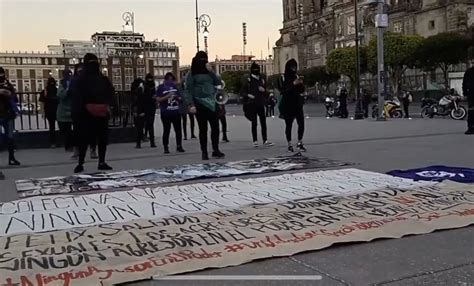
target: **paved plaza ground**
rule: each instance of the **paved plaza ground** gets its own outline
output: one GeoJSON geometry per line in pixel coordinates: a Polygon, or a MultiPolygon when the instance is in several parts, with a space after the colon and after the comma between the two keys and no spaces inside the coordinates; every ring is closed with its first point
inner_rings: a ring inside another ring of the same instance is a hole
{"type": "MultiPolygon", "coordinates": [[[[409,236],[401,239],[382,239],[367,243],[346,244],[338,245],[322,250],[282,258],[268,259],[239,266],[221,269],[201,271],[197,275],[322,275],[322,281],[259,281],[255,282],[231,281],[152,281],[129,284],[134,285],[331,285],[474,285],[474,226],[461,229],[442,231],[424,235],[409,236]]],[[[392,120],[385,122],[377,122],[371,119],[358,121],[324,118],[323,108],[319,105],[306,107],[307,114],[305,141],[309,157],[322,157],[356,163],[356,168],[383,173],[390,170],[420,167],[439,164],[470,167],[474,167],[474,137],[464,136],[465,123],[446,119],[434,119],[392,120]]],[[[62,149],[43,149],[39,150],[18,150],[18,158],[24,165],[19,168],[7,168],[2,170],[6,177],[6,181],[0,181],[0,202],[17,199],[14,182],[18,179],[72,174],[75,164],[62,149]]],[[[230,106],[228,110],[229,138],[232,143],[222,144],[222,151],[227,154],[225,161],[271,157],[287,154],[284,136],[284,122],[279,119],[269,119],[269,136],[276,146],[254,149],[250,141],[250,123],[241,115],[240,108],[230,106]]],[[[185,154],[162,155],[162,148],[154,149],[146,147],[141,150],[134,149],[134,144],[120,144],[110,146],[108,156],[110,164],[117,170],[141,169],[201,162],[199,148],[197,140],[184,141],[185,154]]],[[[86,171],[96,171],[96,162],[89,161],[86,165],[86,171]]],[[[6,153],[0,153],[0,168],[5,167],[6,153]]],[[[157,134],[161,133],[161,125],[157,117],[157,134]]],[[[171,150],[175,150],[172,138],[171,150]]],[[[159,135],[157,144],[162,143],[159,135]]]]}

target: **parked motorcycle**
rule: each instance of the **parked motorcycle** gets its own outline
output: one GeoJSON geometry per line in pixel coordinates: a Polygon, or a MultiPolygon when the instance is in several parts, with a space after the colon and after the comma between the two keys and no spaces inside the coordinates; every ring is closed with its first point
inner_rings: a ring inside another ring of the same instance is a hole
{"type": "Polygon", "coordinates": [[[340,103],[339,99],[333,98],[328,96],[325,98],[326,116],[328,118],[330,118],[336,116],[336,117],[340,116],[340,103]]]}
{"type": "Polygon", "coordinates": [[[467,114],[466,108],[460,105],[460,102],[462,97],[456,94],[451,94],[443,96],[438,103],[427,100],[424,100],[423,104],[425,105],[421,112],[421,118],[432,118],[435,116],[447,116],[449,115],[452,119],[457,120],[464,120],[467,114]]]}
{"type": "MultiPolygon", "coordinates": [[[[386,100],[384,106],[384,117],[397,118],[401,118],[403,117],[403,113],[401,109],[401,104],[398,98],[394,98],[390,100],[386,100]]],[[[379,105],[374,105],[372,108],[372,118],[377,118],[379,113],[378,106],[379,105]]]]}

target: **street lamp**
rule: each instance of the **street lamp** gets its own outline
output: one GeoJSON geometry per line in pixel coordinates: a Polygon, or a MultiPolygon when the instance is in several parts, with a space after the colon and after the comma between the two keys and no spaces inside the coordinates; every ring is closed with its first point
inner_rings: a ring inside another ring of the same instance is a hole
{"type": "Polygon", "coordinates": [[[195,16],[196,24],[196,45],[198,53],[200,49],[199,38],[199,34],[202,30],[204,38],[205,44],[207,43],[207,38],[209,34],[209,32],[208,28],[211,24],[211,20],[210,16],[206,14],[201,14],[203,15],[199,16],[198,4],[198,0],[195,0],[195,7],[196,18],[195,16]]]}

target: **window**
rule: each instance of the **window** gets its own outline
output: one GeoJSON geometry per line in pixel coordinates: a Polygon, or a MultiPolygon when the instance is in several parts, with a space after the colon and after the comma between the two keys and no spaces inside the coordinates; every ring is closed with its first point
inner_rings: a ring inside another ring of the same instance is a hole
{"type": "Polygon", "coordinates": [[[168,66],[173,66],[173,61],[172,60],[168,60],[168,66]]]}
{"type": "Polygon", "coordinates": [[[44,89],[44,85],[43,80],[36,80],[36,91],[39,92],[43,90],[44,89]]]}
{"type": "Polygon", "coordinates": [[[121,69],[119,68],[113,68],[112,71],[113,76],[121,76],[121,69]]]}
{"type": "Polygon", "coordinates": [[[22,78],[25,79],[29,79],[30,77],[30,70],[28,69],[23,69],[22,72],[22,78]]]}
{"type": "MultiPolygon", "coordinates": [[[[22,58],[22,64],[27,64],[27,59],[26,58],[22,58]]],[[[13,61],[12,63],[14,63],[13,61]]]]}
{"type": "Polygon", "coordinates": [[[47,57],[45,60],[45,65],[50,65],[50,61],[47,57]]]}
{"type": "Polygon", "coordinates": [[[43,77],[43,71],[42,69],[39,69],[35,70],[35,75],[37,79],[42,79],[43,77]]]}
{"type": "Polygon", "coordinates": [[[347,33],[348,35],[352,35],[355,34],[355,17],[353,16],[349,16],[345,19],[347,19],[347,33]]]}
{"type": "Polygon", "coordinates": [[[154,77],[158,77],[159,75],[159,69],[158,68],[154,68],[153,71],[153,73],[154,77]]]}
{"type": "Polygon", "coordinates": [[[2,64],[6,63],[6,58],[2,57],[0,59],[0,63],[2,63],[2,64]]]}
{"type": "Polygon", "coordinates": [[[235,65],[232,65],[232,66],[231,70],[234,71],[238,70],[237,69],[235,65]]]}
{"type": "MultiPolygon", "coordinates": [[[[52,60],[52,64],[55,65],[57,65],[57,59],[53,58],[52,60]]],[[[40,61],[40,63],[41,63],[41,62],[40,61]]]]}
{"type": "Polygon", "coordinates": [[[69,64],[71,65],[75,65],[76,64],[76,60],[73,58],[74,59],[69,59],[69,64]]]}
{"type": "Polygon", "coordinates": [[[153,65],[155,66],[159,66],[160,64],[159,65],[160,61],[156,59],[154,60],[153,61],[153,65]]]}
{"type": "Polygon", "coordinates": [[[117,91],[121,91],[122,89],[122,84],[115,84],[113,85],[115,90],[117,91]]]}
{"type": "Polygon", "coordinates": [[[435,29],[435,22],[436,21],[433,20],[429,21],[429,27],[427,27],[431,30],[435,29]]]}
{"type": "Polygon", "coordinates": [[[16,91],[18,89],[17,86],[17,81],[15,78],[14,80],[10,80],[10,82],[16,91]]]}
{"type": "Polygon", "coordinates": [[[17,77],[17,73],[16,69],[10,69],[9,72],[9,79],[16,79],[17,77]]]}
{"type": "Polygon", "coordinates": [[[140,67],[138,68],[137,69],[137,77],[139,77],[143,79],[144,77],[145,79],[145,72],[146,74],[145,68],[141,67],[140,67]]]}
{"type": "Polygon", "coordinates": [[[125,89],[126,91],[131,90],[131,84],[127,83],[125,85],[125,89]]]}
{"type": "Polygon", "coordinates": [[[171,55],[172,58],[175,58],[176,57],[176,53],[174,52],[172,52],[171,55]]]}
{"type": "Polygon", "coordinates": [[[402,33],[402,23],[400,22],[395,22],[393,28],[393,32],[396,33],[402,33]]]}
{"type": "Polygon", "coordinates": [[[171,52],[168,52],[167,55],[168,58],[172,57],[171,56],[171,52]]]}
{"type": "Polygon", "coordinates": [[[132,76],[133,78],[133,69],[131,68],[125,68],[125,76],[132,76]]]}
{"type": "Polygon", "coordinates": [[[159,52],[159,56],[160,58],[164,57],[163,52],[159,52]]]}
{"type": "Polygon", "coordinates": [[[26,92],[31,92],[31,81],[29,80],[23,80],[23,91],[26,92]]]}
{"type": "Polygon", "coordinates": [[[113,65],[120,65],[120,59],[118,58],[113,58],[113,65]]]}
{"type": "Polygon", "coordinates": [[[137,61],[137,65],[144,65],[144,59],[140,58],[138,58],[137,61]]]}
{"type": "Polygon", "coordinates": [[[130,58],[125,58],[125,65],[130,66],[133,64],[132,61],[132,59],[130,58]]]}

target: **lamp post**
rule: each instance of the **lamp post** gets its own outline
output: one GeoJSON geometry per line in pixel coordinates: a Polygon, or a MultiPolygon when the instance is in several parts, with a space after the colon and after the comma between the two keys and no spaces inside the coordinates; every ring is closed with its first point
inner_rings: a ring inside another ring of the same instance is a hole
{"type": "Polygon", "coordinates": [[[362,102],[360,88],[360,63],[359,32],[359,26],[360,28],[358,13],[359,15],[358,6],[358,0],[353,0],[354,2],[354,15],[355,33],[355,37],[356,59],[356,79],[355,77],[356,85],[356,108],[354,118],[355,120],[359,120],[364,118],[364,112],[362,106],[362,102]]]}
{"type": "Polygon", "coordinates": [[[206,14],[201,14],[203,15],[199,16],[198,4],[198,0],[195,0],[195,10],[196,30],[196,42],[197,52],[199,52],[200,48],[199,34],[202,30],[204,37],[205,47],[207,51],[207,40],[209,33],[208,27],[211,25],[211,20],[210,16],[206,14]]]}
{"type": "Polygon", "coordinates": [[[384,29],[388,27],[388,15],[384,13],[384,6],[385,4],[384,0],[371,0],[372,2],[377,4],[377,14],[375,18],[375,25],[377,28],[377,51],[378,61],[377,59],[378,67],[378,106],[379,112],[377,120],[381,121],[385,121],[384,112],[385,96],[384,87],[384,83],[386,80],[386,74],[384,66],[384,29]]]}

